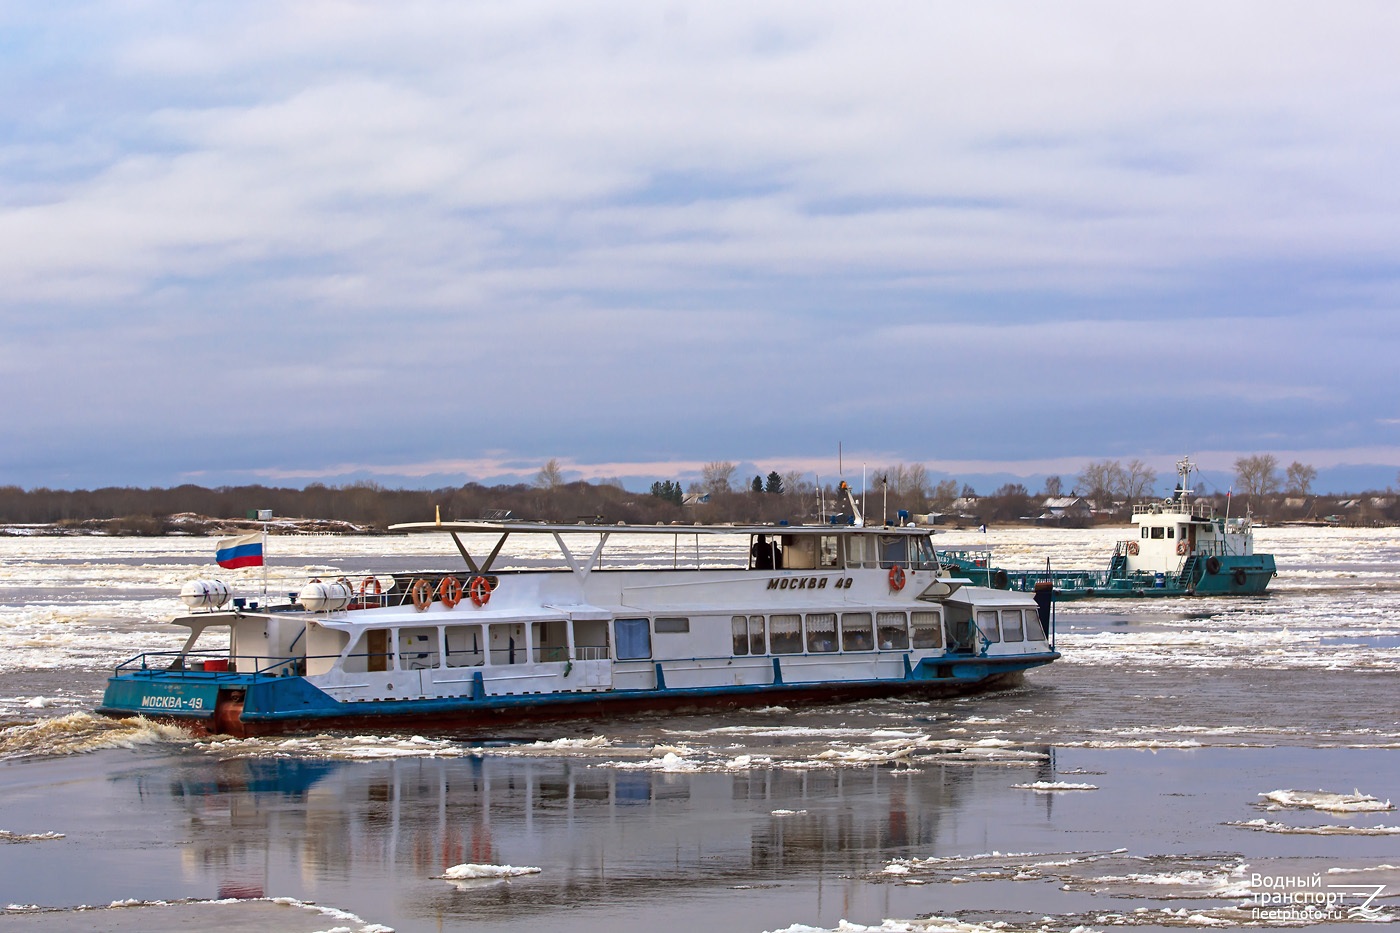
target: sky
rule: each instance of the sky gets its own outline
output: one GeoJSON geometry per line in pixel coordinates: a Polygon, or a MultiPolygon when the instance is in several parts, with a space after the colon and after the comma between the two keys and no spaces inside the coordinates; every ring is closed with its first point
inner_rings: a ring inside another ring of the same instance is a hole
{"type": "Polygon", "coordinates": [[[1318,469],[1317,492],[1393,487],[1400,466],[1400,7],[1392,3],[832,2],[161,2],[0,4],[0,485],[59,488],[370,482],[412,488],[527,481],[552,457],[570,479],[692,480],[706,462],[833,476],[899,462],[984,487],[1077,474],[1089,461],[1142,459],[1169,490],[1176,458],[1191,453],[1212,485],[1226,487],[1236,458],[1265,452],[1318,469]]]}

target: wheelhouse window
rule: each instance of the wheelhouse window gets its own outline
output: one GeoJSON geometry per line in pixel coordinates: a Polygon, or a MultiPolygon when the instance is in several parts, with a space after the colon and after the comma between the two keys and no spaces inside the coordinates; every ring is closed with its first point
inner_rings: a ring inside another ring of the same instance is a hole
{"type": "Polygon", "coordinates": [[[880,566],[885,567],[897,565],[906,566],[909,558],[908,549],[909,537],[901,535],[883,535],[879,537],[880,555],[880,566]]]}
{"type": "MultiPolygon", "coordinates": [[[[909,648],[910,643],[906,615],[902,612],[879,612],[876,617],[877,637],[877,644],[880,649],[887,650],[899,650],[909,648]]],[[[939,624],[935,621],[935,627],[939,624]]]]}
{"type": "Polygon", "coordinates": [[[878,561],[875,538],[871,535],[861,534],[854,534],[847,537],[846,541],[847,555],[847,567],[853,567],[874,566],[878,561]]]}
{"type": "Polygon", "coordinates": [[[820,537],[818,559],[819,567],[823,569],[834,569],[840,567],[839,538],[834,535],[824,535],[820,537]]]}
{"type": "Polygon", "coordinates": [[[1001,640],[998,622],[998,613],[994,610],[979,610],[976,614],[976,625],[984,641],[991,643],[997,643],[1001,640]]]}
{"type": "Polygon", "coordinates": [[[1140,528],[1140,537],[1144,539],[1149,538],[1149,529],[1146,525],[1140,528]]]}
{"type": "Polygon", "coordinates": [[[843,651],[863,651],[873,648],[872,618],[871,614],[867,612],[843,613],[841,617],[841,647],[843,651]]]}
{"type": "Polygon", "coordinates": [[[1173,539],[1175,536],[1175,527],[1168,527],[1166,530],[1166,537],[1169,539],[1173,539]]]}
{"type": "Polygon", "coordinates": [[[773,614],[769,618],[770,651],[774,654],[796,654],[802,652],[803,646],[800,615],[795,614],[773,614]]]}
{"type": "Polygon", "coordinates": [[[1012,610],[1002,610],[1000,614],[1001,630],[1002,637],[1005,642],[1024,642],[1025,635],[1022,620],[1022,610],[1014,609],[1012,610]]]}
{"type": "Polygon", "coordinates": [[[837,646],[836,637],[836,615],[832,613],[813,613],[806,616],[807,643],[807,651],[815,653],[835,652],[837,646]]]}
{"type": "Polygon", "coordinates": [[[937,569],[938,566],[932,543],[929,538],[922,536],[908,538],[909,565],[911,569],[937,569]]]}
{"type": "Polygon", "coordinates": [[[941,612],[934,610],[920,610],[911,612],[910,617],[912,632],[912,647],[916,649],[935,649],[943,647],[941,612]]]}
{"type": "Polygon", "coordinates": [[[1153,539],[1164,539],[1165,530],[1159,526],[1153,526],[1150,530],[1150,537],[1153,539]]]}
{"type": "Polygon", "coordinates": [[[650,628],[647,618],[633,618],[627,619],[619,618],[614,621],[616,655],[618,660],[628,660],[647,659],[651,658],[650,628]]]}

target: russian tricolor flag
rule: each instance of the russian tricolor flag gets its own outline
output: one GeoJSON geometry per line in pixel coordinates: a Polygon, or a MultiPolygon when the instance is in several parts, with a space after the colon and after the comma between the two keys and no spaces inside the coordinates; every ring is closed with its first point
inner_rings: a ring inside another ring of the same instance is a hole
{"type": "Polygon", "coordinates": [[[218,542],[215,559],[220,566],[229,569],[262,566],[264,562],[263,555],[263,538],[260,533],[238,537],[222,539],[218,542]]]}

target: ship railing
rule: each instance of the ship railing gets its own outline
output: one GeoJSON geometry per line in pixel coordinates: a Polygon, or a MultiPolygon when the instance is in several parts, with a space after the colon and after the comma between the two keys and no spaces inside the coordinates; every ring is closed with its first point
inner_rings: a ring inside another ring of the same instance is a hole
{"type": "Polygon", "coordinates": [[[1214,506],[1208,502],[1196,502],[1170,500],[1163,502],[1151,502],[1135,504],[1131,513],[1135,515],[1150,514],[1165,514],[1189,516],[1208,519],[1214,517],[1214,506]]]}
{"type": "MultiPolygon", "coordinates": [[[[117,664],[113,672],[118,675],[146,672],[177,679],[187,677],[208,680],[212,674],[216,680],[256,677],[282,677],[304,673],[307,656],[297,656],[274,658],[255,658],[256,666],[252,671],[236,670],[226,649],[190,651],[156,651],[144,652],[117,664]]],[[[337,659],[340,655],[310,656],[337,659]]]]}

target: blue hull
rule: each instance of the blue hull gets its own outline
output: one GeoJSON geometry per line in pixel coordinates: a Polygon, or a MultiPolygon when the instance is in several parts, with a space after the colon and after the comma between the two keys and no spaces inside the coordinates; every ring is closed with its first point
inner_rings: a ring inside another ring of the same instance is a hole
{"type": "Polygon", "coordinates": [[[481,689],[466,697],[340,703],[300,676],[278,677],[195,671],[131,671],[111,677],[99,713],[114,717],[141,716],[180,723],[199,733],[242,736],[339,729],[477,730],[530,721],[575,719],[653,711],[669,711],[782,703],[829,703],[902,695],[934,697],[963,694],[1016,685],[1025,670],[1053,662],[1060,654],[1053,651],[1041,654],[1003,657],[949,655],[908,666],[903,678],[858,681],[784,684],[779,659],[775,658],[775,676],[772,684],[679,689],[660,687],[655,689],[487,697],[481,689]]]}

